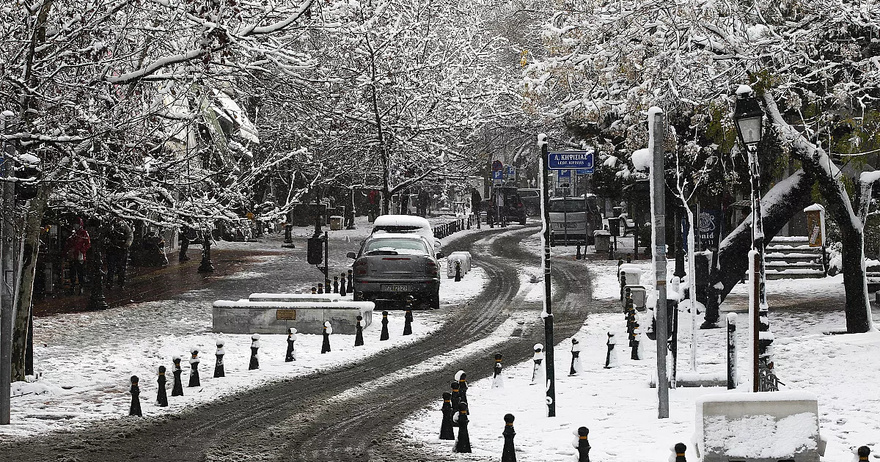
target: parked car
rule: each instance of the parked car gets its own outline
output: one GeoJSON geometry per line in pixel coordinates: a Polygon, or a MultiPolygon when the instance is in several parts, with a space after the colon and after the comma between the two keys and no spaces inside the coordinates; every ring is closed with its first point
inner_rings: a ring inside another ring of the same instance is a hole
{"type": "MultiPolygon", "coordinates": [[[[424,237],[431,246],[432,250],[435,254],[441,251],[441,244],[439,239],[435,238],[432,227],[429,221],[422,217],[411,215],[383,215],[376,218],[373,224],[373,228],[370,234],[383,233],[410,233],[417,234],[424,237]]],[[[442,258],[441,254],[438,258],[442,258]]]]}
{"type": "Polygon", "coordinates": [[[540,215],[541,209],[541,202],[542,198],[540,189],[534,188],[519,188],[517,191],[520,198],[525,208],[526,214],[529,216],[535,216],[540,215]]]}
{"type": "Polygon", "coordinates": [[[487,213],[487,223],[497,223],[503,220],[507,222],[517,222],[524,225],[526,222],[526,210],[516,188],[512,186],[500,186],[494,188],[487,204],[483,208],[487,213]]]}
{"type": "Polygon", "coordinates": [[[418,234],[387,233],[382,232],[370,235],[364,242],[358,254],[350,252],[347,257],[355,259],[353,266],[353,292],[355,300],[364,300],[401,306],[412,297],[424,307],[432,309],[439,309],[439,290],[440,284],[439,265],[431,246],[425,238],[418,234]]]}
{"type": "Polygon", "coordinates": [[[581,197],[555,197],[550,199],[549,213],[550,217],[550,236],[551,246],[559,243],[566,244],[583,244],[594,245],[593,231],[600,228],[602,222],[597,199],[594,195],[589,194],[581,197]]]}

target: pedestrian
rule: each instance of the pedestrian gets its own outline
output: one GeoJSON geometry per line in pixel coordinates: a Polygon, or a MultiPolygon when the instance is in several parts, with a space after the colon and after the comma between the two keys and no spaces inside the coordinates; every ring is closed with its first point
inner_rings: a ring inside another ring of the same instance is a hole
{"type": "Polygon", "coordinates": [[[460,453],[472,453],[471,449],[468,428],[469,419],[468,416],[468,404],[465,402],[460,402],[458,407],[459,411],[454,418],[457,425],[459,427],[458,438],[456,439],[455,452],[460,453]]]}
{"type": "Polygon", "coordinates": [[[172,395],[170,396],[183,396],[183,390],[181,377],[182,371],[181,364],[181,358],[178,356],[173,356],[173,366],[172,370],[174,378],[173,380],[172,395]]]}
{"type": "Polygon", "coordinates": [[[577,462],[590,462],[589,455],[590,449],[591,447],[588,441],[589,428],[581,426],[575,432],[576,437],[572,444],[577,451],[577,462]]]}
{"type": "Polygon", "coordinates": [[[85,269],[86,256],[88,251],[91,247],[91,241],[89,233],[85,230],[82,218],[77,218],[72,232],[67,239],[65,246],[67,256],[70,266],[70,279],[72,291],[81,295],[83,292],[83,286],[86,278],[85,269]]]}
{"type": "Polygon", "coordinates": [[[193,347],[191,350],[191,357],[189,361],[191,366],[191,372],[188,387],[196,387],[200,386],[200,378],[198,368],[200,362],[200,358],[198,356],[199,350],[193,347]]]}
{"type": "Polygon", "coordinates": [[[544,385],[545,381],[545,375],[543,366],[543,362],[545,355],[542,344],[539,343],[534,345],[533,350],[534,350],[533,361],[533,372],[531,382],[531,384],[539,384],[544,385]]]}
{"type": "Polygon", "coordinates": [[[259,338],[261,337],[256,333],[252,335],[251,354],[249,365],[249,370],[254,370],[259,369],[258,351],[260,346],[259,338]]]}
{"type": "Polygon", "coordinates": [[[356,318],[356,330],[355,341],[354,346],[364,346],[363,331],[363,318],[360,314],[356,318]]]}
{"type": "Polygon", "coordinates": [[[285,358],[285,362],[291,362],[296,360],[295,342],[297,339],[297,329],[291,326],[288,330],[287,345],[287,349],[285,358]]]}
{"type": "Polygon", "coordinates": [[[157,382],[158,386],[157,397],[157,404],[161,407],[168,407],[168,402],[166,390],[166,366],[159,366],[158,371],[158,377],[157,382]]]}
{"type": "Polygon", "coordinates": [[[332,333],[332,329],[330,321],[325,321],[323,328],[323,340],[321,353],[323,354],[331,351],[331,349],[329,337],[332,333]]]}
{"type": "Polygon", "coordinates": [[[503,385],[502,367],[503,369],[502,361],[503,357],[501,353],[496,353],[495,355],[494,372],[492,384],[492,388],[503,388],[504,384],[503,385]]]}
{"type": "Polygon", "coordinates": [[[453,428],[453,408],[451,402],[451,393],[447,392],[442,393],[443,403],[441,408],[442,416],[442,421],[439,439],[444,440],[454,440],[455,438],[453,428]]]}
{"type": "Polygon", "coordinates": [[[217,347],[215,355],[216,359],[214,373],[213,377],[216,378],[225,377],[225,368],[223,359],[225,354],[224,345],[224,340],[218,339],[216,342],[216,347],[217,347]]]}
{"type": "Polygon", "coordinates": [[[139,396],[140,392],[138,382],[139,381],[138,377],[133,375],[130,379],[131,387],[130,386],[131,402],[129,416],[142,416],[141,406],[140,405],[139,396]]]}
{"type": "Polygon", "coordinates": [[[501,435],[504,437],[504,444],[502,453],[501,462],[516,462],[516,456],[514,444],[514,438],[516,434],[513,425],[515,419],[512,414],[508,413],[503,418],[505,422],[505,426],[501,435]]]}
{"type": "Polygon", "coordinates": [[[607,348],[605,364],[604,368],[607,369],[619,366],[618,365],[617,352],[614,347],[617,343],[614,332],[607,332],[607,339],[606,344],[607,348]]]}
{"type": "Polygon", "coordinates": [[[466,379],[466,374],[463,370],[459,370],[455,375],[454,378],[458,381],[459,385],[459,398],[460,402],[468,402],[467,395],[467,391],[468,387],[466,379]]]}
{"type": "Polygon", "coordinates": [[[570,370],[570,376],[578,375],[582,370],[581,362],[579,356],[581,349],[579,342],[576,338],[572,338],[572,342],[571,351],[572,356],[570,370]]]}
{"type": "Polygon", "coordinates": [[[130,225],[118,217],[114,217],[111,222],[107,235],[107,244],[106,248],[107,264],[107,278],[108,288],[114,286],[114,279],[120,287],[124,287],[126,280],[126,269],[129,252],[133,239],[133,231],[130,225]]]}
{"type": "Polygon", "coordinates": [[[190,242],[189,234],[191,229],[188,225],[184,224],[181,228],[179,241],[180,243],[179,256],[179,262],[183,263],[190,260],[190,257],[188,257],[187,253],[190,242]]]}
{"type": "Polygon", "coordinates": [[[381,322],[382,326],[380,337],[380,341],[389,340],[388,321],[389,323],[388,316],[388,311],[382,311],[382,318],[381,322]]]}

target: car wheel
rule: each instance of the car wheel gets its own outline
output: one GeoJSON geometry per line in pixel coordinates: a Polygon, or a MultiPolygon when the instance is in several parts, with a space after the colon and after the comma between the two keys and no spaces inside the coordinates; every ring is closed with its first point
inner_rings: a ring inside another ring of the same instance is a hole
{"type": "Polygon", "coordinates": [[[431,295],[429,299],[429,306],[430,308],[435,310],[440,308],[439,289],[438,291],[431,295]]]}

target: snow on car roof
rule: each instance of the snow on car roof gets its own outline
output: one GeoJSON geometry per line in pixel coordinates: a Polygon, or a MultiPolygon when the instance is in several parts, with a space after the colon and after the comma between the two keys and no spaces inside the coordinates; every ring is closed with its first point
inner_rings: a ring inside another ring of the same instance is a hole
{"type": "Polygon", "coordinates": [[[431,228],[430,221],[422,217],[410,215],[381,215],[374,220],[374,226],[400,226],[423,227],[431,228]]]}

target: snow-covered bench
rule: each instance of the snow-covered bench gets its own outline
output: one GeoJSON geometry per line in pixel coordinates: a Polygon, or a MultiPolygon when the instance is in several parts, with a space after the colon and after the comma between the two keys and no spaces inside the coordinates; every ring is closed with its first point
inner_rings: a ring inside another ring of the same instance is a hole
{"type": "MultiPolygon", "coordinates": [[[[295,327],[300,333],[315,334],[322,333],[324,322],[330,321],[334,332],[345,334],[355,334],[358,315],[362,316],[364,328],[371,324],[373,311],[375,307],[374,302],[341,300],[333,301],[280,301],[276,300],[256,301],[242,299],[237,301],[221,300],[213,302],[213,331],[228,333],[286,333],[289,327],[295,327]]],[[[291,295],[312,295],[310,294],[287,294],[291,295]]],[[[335,295],[333,294],[316,294],[320,295],[335,295]]]]}
{"type": "Polygon", "coordinates": [[[461,276],[463,276],[470,271],[471,265],[471,254],[466,251],[456,251],[449,254],[447,258],[447,278],[455,278],[455,271],[456,263],[460,264],[461,268],[461,276]]]}
{"type": "Polygon", "coordinates": [[[819,462],[825,450],[825,441],[819,436],[818,406],[815,395],[797,390],[760,393],[732,393],[705,395],[696,400],[696,432],[694,436],[697,454],[702,462],[819,462]]]}

